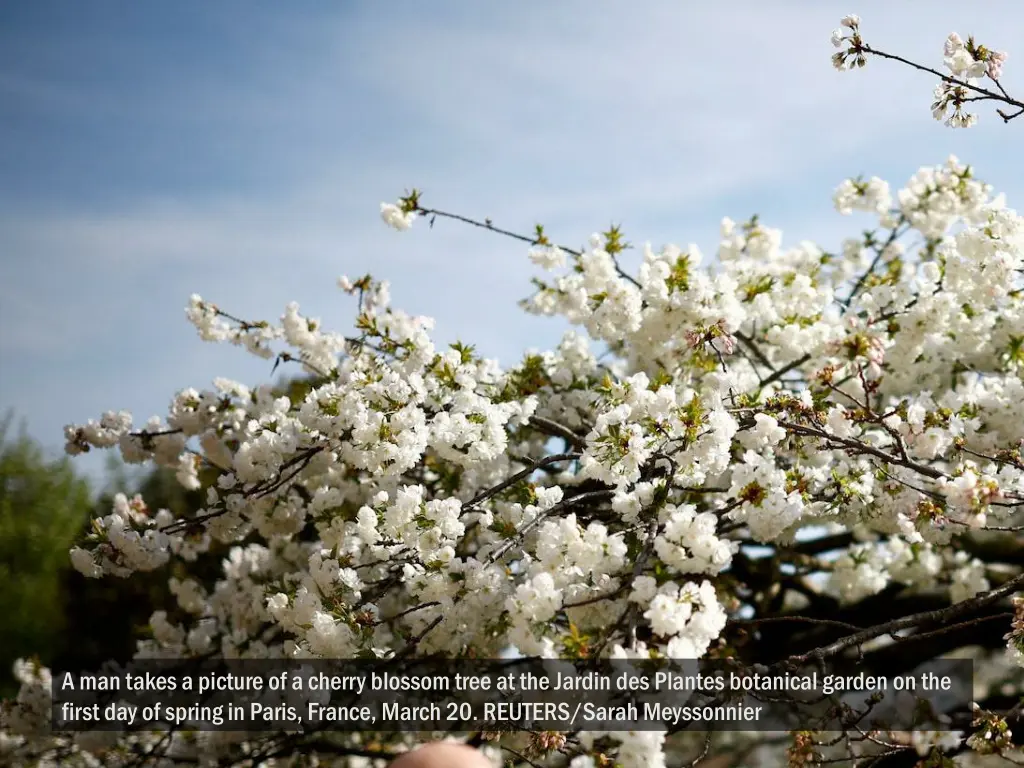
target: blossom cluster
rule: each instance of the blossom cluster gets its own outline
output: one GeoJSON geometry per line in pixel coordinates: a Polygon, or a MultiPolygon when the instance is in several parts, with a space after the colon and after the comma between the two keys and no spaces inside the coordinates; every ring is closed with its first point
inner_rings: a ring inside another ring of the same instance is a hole
{"type": "MultiPolygon", "coordinates": [[[[88,578],[166,571],[176,604],[156,611],[139,657],[345,658],[424,654],[480,658],[516,651],[539,657],[700,658],[742,653],[743,637],[730,628],[771,604],[770,590],[787,589],[782,609],[811,598],[849,606],[894,587],[949,604],[963,603],[1005,581],[1014,561],[994,565],[979,542],[1018,526],[1024,499],[1024,286],[1024,223],[969,167],[952,158],[937,167],[922,169],[894,194],[880,178],[845,180],[834,193],[837,211],[872,215],[876,227],[830,252],[806,241],[784,248],[781,233],[758,221],[723,220],[716,259],[706,260],[697,246],[642,247],[635,276],[621,267],[622,244],[617,232],[595,235],[580,251],[537,242],[528,256],[548,273],[523,305],[528,312],[565,318],[573,327],[557,347],[505,368],[464,343],[435,346],[431,320],[391,308],[387,283],[365,277],[338,281],[359,303],[352,333],[334,333],[289,304],[278,323],[240,320],[196,295],[185,312],[203,340],[234,344],[262,358],[300,362],[309,384],[291,394],[219,379],[208,389],[181,389],[166,415],[139,425],[124,411],[65,429],[68,453],[115,447],[127,461],[172,467],[183,486],[204,491],[205,507],[184,520],[122,495],[71,553],[72,565],[88,578]],[[230,547],[218,581],[204,584],[169,566],[203,558],[216,543],[230,547]],[[757,587],[757,552],[769,550],[774,569],[768,582],[757,587]]],[[[4,719],[2,754],[69,765],[116,759],[111,743],[48,733],[48,671],[21,665],[22,693],[4,719]]],[[[560,747],[574,766],[601,764],[608,754],[623,768],[664,765],[674,736],[628,732],[578,735],[560,747]]],[[[253,735],[174,733],[162,747],[206,764],[244,754],[253,735]]],[[[417,197],[381,209],[386,224],[406,231],[422,213],[417,197]]],[[[1003,656],[1021,659],[1019,610],[1003,656]]],[[[123,742],[145,750],[159,737],[125,733],[123,742]]],[[[919,750],[949,748],[949,738],[917,742],[919,750]]],[[[857,41],[859,22],[852,16],[843,23],[857,41]]]]}
{"type": "MultiPolygon", "coordinates": [[[[1000,112],[1005,122],[1024,112],[1024,106],[1009,96],[1000,81],[1008,54],[977,43],[972,36],[965,41],[954,31],[946,39],[943,49],[944,72],[917,65],[912,65],[941,77],[934,90],[934,100],[931,106],[933,117],[948,126],[956,128],[973,126],[977,121],[977,115],[967,111],[966,106],[970,102],[990,100],[1004,102],[1021,110],[1012,115],[1000,112]],[[996,91],[988,90],[982,83],[986,78],[996,87],[996,91]]],[[[905,59],[874,49],[865,42],[861,33],[859,16],[849,15],[841,19],[841,27],[832,32],[831,43],[838,50],[832,57],[833,66],[840,71],[864,67],[870,54],[907,63],[905,59]]]]}

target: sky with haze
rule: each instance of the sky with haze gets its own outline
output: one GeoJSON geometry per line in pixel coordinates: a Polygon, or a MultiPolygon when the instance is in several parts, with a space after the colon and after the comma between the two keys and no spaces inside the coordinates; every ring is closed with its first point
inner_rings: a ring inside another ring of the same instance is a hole
{"type": "MultiPolygon", "coordinates": [[[[388,278],[395,307],[436,318],[439,343],[462,339],[507,365],[528,349],[552,347],[566,328],[560,322],[524,315],[517,307],[535,273],[523,244],[447,221],[397,234],[380,221],[379,206],[414,186],[424,190],[424,203],[527,233],[540,221],[556,241],[575,246],[614,221],[634,244],[695,243],[712,256],[722,216],[742,220],[755,213],[794,244],[807,238],[830,250],[870,221],[834,213],[830,194],[842,179],[859,174],[882,176],[898,188],[919,168],[958,155],[1019,208],[1024,197],[1020,155],[1024,124],[1005,124],[982,104],[980,125],[958,132],[932,120],[929,109],[935,77],[875,59],[862,71],[838,74],[830,65],[829,33],[846,13],[859,13],[868,43],[931,66],[941,66],[942,40],[953,30],[1010,53],[1003,80],[1012,94],[1024,89],[1024,3],[742,1],[413,2],[184,0],[153,2],[13,0],[0,5],[0,413],[10,407],[55,456],[62,447],[62,426],[126,408],[141,422],[165,411],[174,391],[225,376],[253,385],[267,380],[272,366],[235,348],[202,343],[183,316],[189,295],[196,292],[240,317],[277,320],[290,300],[335,330],[350,330],[355,304],[335,287],[339,274],[388,278]]],[[[76,459],[81,468],[98,474],[103,457],[76,459]]]]}

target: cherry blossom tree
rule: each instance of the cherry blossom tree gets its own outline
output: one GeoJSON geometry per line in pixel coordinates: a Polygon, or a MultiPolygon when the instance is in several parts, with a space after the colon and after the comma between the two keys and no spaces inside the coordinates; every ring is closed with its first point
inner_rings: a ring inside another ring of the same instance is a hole
{"type": "MultiPolygon", "coordinates": [[[[698,734],[633,731],[464,735],[492,756],[522,765],[623,766],[784,764],[902,766],[981,765],[985,756],[1019,761],[1024,653],[1024,478],[1024,247],[1022,221],[968,165],[953,159],[921,170],[895,192],[880,178],[845,180],[833,194],[838,214],[870,217],[871,229],[830,252],[806,241],[784,247],[781,233],[758,220],[723,220],[716,259],[692,247],[643,248],[635,274],[620,266],[626,236],[614,227],[577,248],[557,245],[541,226],[526,234],[432,207],[417,190],[381,207],[382,220],[397,230],[449,219],[521,240],[542,276],[522,307],[529,313],[566,318],[573,327],[555,348],[505,368],[464,343],[435,347],[431,321],[391,307],[387,282],[368,276],[338,281],[358,306],[351,332],[331,332],[291,303],[277,322],[239,318],[195,295],[186,314],[204,341],[232,344],[275,363],[300,365],[316,384],[296,400],[227,380],[178,393],[167,415],[139,425],[124,411],[66,429],[68,453],[116,448],[128,462],[175,467],[182,485],[206,492],[205,509],[184,520],[123,495],[70,555],[76,568],[90,578],[115,578],[192,562],[215,542],[235,544],[216,583],[171,577],[178,606],[156,611],[138,657],[349,658],[440,654],[454,659],[495,657],[511,647],[536,657],[733,659],[749,667],[853,659],[865,670],[906,671],[927,659],[966,654],[976,661],[975,706],[950,713],[953,730],[907,734],[850,727],[840,732],[698,734]]],[[[50,671],[23,661],[20,697],[6,709],[0,756],[21,765],[370,765],[409,747],[410,734],[54,733],[49,730],[50,671]]],[[[951,35],[934,112],[953,126],[971,124],[963,105],[977,97],[1015,105],[998,84],[1004,55],[951,35]],[[989,77],[999,93],[973,84],[989,77]]],[[[854,16],[833,37],[836,67],[860,66],[871,55],[905,61],[867,46],[854,16]]]]}

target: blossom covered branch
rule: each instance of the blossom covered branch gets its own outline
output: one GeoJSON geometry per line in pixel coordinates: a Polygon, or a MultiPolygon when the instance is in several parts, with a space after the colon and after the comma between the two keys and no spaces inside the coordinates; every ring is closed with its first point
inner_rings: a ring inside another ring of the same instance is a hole
{"type": "Polygon", "coordinates": [[[935,89],[932,110],[933,117],[951,127],[969,127],[977,123],[977,115],[966,110],[965,105],[974,102],[990,101],[1014,108],[1010,110],[999,108],[995,111],[1006,123],[1024,114],[1024,102],[1010,96],[1001,82],[1003,67],[1007,59],[1007,53],[990,49],[969,37],[965,41],[955,32],[948,36],[943,48],[945,72],[913,62],[901,56],[882,51],[869,45],[862,37],[859,16],[849,15],[842,19],[841,27],[832,32],[831,43],[840,50],[832,56],[833,65],[840,71],[865,67],[868,55],[895,61],[938,77],[940,81],[935,89]],[[986,79],[993,87],[981,85],[986,79]]]}

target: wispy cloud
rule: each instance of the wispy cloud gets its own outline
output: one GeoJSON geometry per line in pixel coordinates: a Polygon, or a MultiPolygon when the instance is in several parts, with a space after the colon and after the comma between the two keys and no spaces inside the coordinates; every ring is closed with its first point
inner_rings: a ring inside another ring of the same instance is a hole
{"type": "MultiPolygon", "coordinates": [[[[972,131],[952,132],[929,118],[929,77],[875,61],[862,72],[838,74],[829,65],[828,33],[848,8],[826,2],[645,3],[624,12],[618,3],[320,5],[302,10],[241,3],[138,6],[123,12],[100,0],[88,14],[50,3],[22,7],[0,27],[0,170],[6,178],[0,197],[0,401],[28,416],[31,431],[56,446],[61,425],[126,405],[143,418],[162,411],[175,389],[223,375],[259,381],[269,366],[198,342],[181,315],[189,293],[198,292],[242,315],[274,318],[290,299],[335,327],[349,323],[352,308],[332,285],[337,274],[370,272],[390,279],[398,306],[437,318],[440,339],[464,338],[506,361],[557,340],[563,326],[520,314],[514,303],[528,292],[531,269],[521,245],[444,222],[402,236],[383,228],[376,206],[413,185],[426,189],[426,202],[527,231],[538,220],[571,245],[612,221],[623,222],[632,242],[692,242],[713,252],[720,217],[759,213],[794,236],[831,243],[858,227],[832,213],[828,193],[843,177],[866,171],[900,183],[918,167],[959,153],[1015,199],[1024,189],[1004,155],[1015,146],[1014,128],[991,118],[972,131]]],[[[1005,47],[1004,31],[1024,22],[1024,8],[1010,3],[987,5],[984,17],[955,3],[874,2],[859,7],[868,41],[937,63],[943,37],[954,28],[1005,47]]]]}

